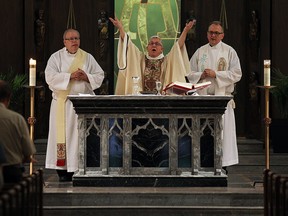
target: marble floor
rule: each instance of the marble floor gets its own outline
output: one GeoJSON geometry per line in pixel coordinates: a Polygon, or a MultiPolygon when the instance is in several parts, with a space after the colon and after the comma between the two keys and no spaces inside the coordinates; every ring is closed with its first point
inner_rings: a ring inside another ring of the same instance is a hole
{"type": "MultiPolygon", "coordinates": [[[[168,191],[172,192],[173,190],[178,192],[181,191],[186,191],[193,190],[194,192],[198,191],[204,192],[214,191],[226,193],[227,192],[237,192],[241,193],[241,192],[245,191],[245,193],[249,192],[254,193],[263,193],[263,183],[262,179],[263,175],[260,171],[260,173],[250,173],[238,174],[232,173],[227,175],[228,177],[228,186],[226,187],[176,187],[171,188],[171,187],[130,187],[126,188],[124,187],[113,187],[113,190],[128,191],[132,191],[132,189],[136,191],[141,191],[145,190],[150,191],[168,191]]],[[[59,182],[57,174],[51,170],[44,170],[44,181],[45,183],[44,188],[44,192],[68,192],[66,193],[75,192],[82,192],[103,191],[107,190],[111,191],[111,187],[76,187],[72,185],[72,182],[59,182]]]]}
{"type": "MultiPolygon", "coordinates": [[[[97,216],[114,215],[121,216],[134,215],[137,208],[137,216],[154,215],[165,214],[166,216],[197,215],[263,215],[264,208],[263,185],[263,172],[265,168],[265,157],[263,147],[263,143],[255,140],[249,141],[239,139],[239,164],[229,167],[227,176],[228,182],[227,187],[83,187],[85,186],[77,187],[73,186],[72,182],[59,182],[58,177],[55,170],[44,169],[44,211],[47,216],[58,214],[74,216],[80,214],[97,216]]],[[[281,173],[288,173],[288,154],[275,154],[271,151],[271,170],[281,173]]]]}
{"type": "Polygon", "coordinates": [[[259,175],[237,174],[228,175],[228,187],[73,187],[72,182],[58,182],[58,178],[56,174],[45,175],[44,198],[44,216],[65,215],[75,216],[80,215],[109,216],[113,215],[118,216],[147,216],[145,215],[154,216],[161,214],[168,216],[199,215],[203,216],[208,215],[219,216],[234,215],[263,215],[264,208],[263,186],[261,172],[259,175]]]}
{"type": "MultiPolygon", "coordinates": [[[[227,187],[220,187],[218,188],[212,187],[212,189],[200,187],[200,188],[193,187],[189,189],[177,187],[175,190],[177,191],[181,190],[206,191],[212,190],[223,191],[224,193],[228,191],[241,192],[244,190],[247,192],[249,191],[252,193],[263,193],[263,184],[262,180],[263,176],[263,172],[265,168],[265,160],[264,151],[262,146],[262,142],[255,140],[238,139],[239,153],[240,151],[239,160],[240,160],[239,164],[234,166],[228,167],[228,183],[227,187]],[[247,145],[249,149],[254,149],[253,152],[251,150],[247,151],[247,145]]],[[[106,187],[73,187],[72,182],[59,182],[58,177],[55,170],[44,169],[44,161],[39,165],[44,171],[44,179],[45,183],[44,192],[60,191],[62,192],[85,191],[89,191],[98,190],[104,191],[106,187]]],[[[271,165],[281,171],[288,173],[288,154],[280,155],[276,155],[272,153],[271,158],[271,165]]],[[[160,187],[156,188],[145,188],[145,190],[152,190],[163,191],[167,190],[171,191],[175,188],[160,187]]],[[[113,190],[125,190],[127,189],[118,187],[113,190]]],[[[139,187],[134,189],[138,191],[139,187]]],[[[129,190],[133,189],[130,186],[129,190]]]]}

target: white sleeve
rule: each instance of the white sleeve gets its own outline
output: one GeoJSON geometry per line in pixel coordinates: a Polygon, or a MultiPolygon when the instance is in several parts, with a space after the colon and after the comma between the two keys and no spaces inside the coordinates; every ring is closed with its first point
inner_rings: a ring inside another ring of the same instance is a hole
{"type": "Polygon", "coordinates": [[[45,79],[49,87],[52,91],[57,90],[66,90],[68,86],[70,79],[71,74],[67,71],[61,71],[61,67],[59,64],[60,61],[61,63],[61,57],[59,53],[59,52],[52,54],[47,63],[47,65],[45,71],[45,79]]]}
{"type": "Polygon", "coordinates": [[[92,89],[94,90],[100,87],[103,81],[104,77],[104,72],[103,70],[91,54],[88,54],[87,57],[87,68],[85,72],[86,72],[92,89]]]}
{"type": "Polygon", "coordinates": [[[202,74],[202,71],[198,71],[198,63],[199,49],[197,49],[195,53],[193,55],[190,60],[190,69],[191,69],[189,73],[188,72],[187,77],[190,83],[198,83],[202,74]]]}

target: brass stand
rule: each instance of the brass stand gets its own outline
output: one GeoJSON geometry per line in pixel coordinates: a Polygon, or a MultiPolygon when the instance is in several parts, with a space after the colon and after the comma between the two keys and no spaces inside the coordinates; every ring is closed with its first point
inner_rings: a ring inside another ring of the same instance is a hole
{"type": "MultiPolygon", "coordinates": [[[[40,88],[43,86],[23,86],[30,89],[30,117],[28,117],[28,123],[30,126],[30,137],[33,143],[34,143],[34,126],[36,122],[35,113],[34,115],[35,99],[35,90],[36,88],[40,88]]],[[[30,175],[33,173],[33,163],[34,162],[30,161],[29,171],[30,175]]],[[[33,157],[33,155],[30,156],[33,157]]]]}
{"type": "Polygon", "coordinates": [[[270,169],[270,146],[269,127],[271,123],[271,119],[269,116],[269,90],[272,88],[274,88],[274,86],[260,86],[261,89],[262,87],[265,91],[265,115],[264,119],[265,129],[265,164],[266,169],[270,169]]]}
{"type": "MultiPolygon", "coordinates": [[[[269,116],[269,91],[270,89],[276,87],[274,86],[257,86],[260,88],[264,89],[265,93],[265,116],[263,120],[265,125],[265,141],[264,139],[265,145],[265,167],[266,169],[270,169],[270,139],[269,134],[270,136],[269,127],[271,123],[271,119],[269,116]]],[[[263,181],[255,181],[254,183],[254,187],[256,183],[263,183],[263,181]]]]}

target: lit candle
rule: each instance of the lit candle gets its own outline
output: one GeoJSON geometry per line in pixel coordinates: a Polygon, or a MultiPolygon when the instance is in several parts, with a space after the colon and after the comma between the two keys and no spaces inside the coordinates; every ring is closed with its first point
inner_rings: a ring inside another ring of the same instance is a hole
{"type": "Polygon", "coordinates": [[[264,60],[264,86],[270,86],[270,64],[271,64],[270,60],[264,60]]]}
{"type": "Polygon", "coordinates": [[[36,60],[35,60],[31,58],[29,61],[29,86],[36,86],[36,60]]]}

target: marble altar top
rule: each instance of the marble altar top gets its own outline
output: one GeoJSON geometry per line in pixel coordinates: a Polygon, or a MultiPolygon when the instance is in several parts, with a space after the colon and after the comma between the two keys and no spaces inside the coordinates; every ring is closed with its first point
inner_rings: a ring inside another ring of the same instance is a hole
{"type": "Polygon", "coordinates": [[[76,113],[80,114],[89,113],[108,113],[119,114],[123,113],[127,114],[131,113],[149,113],[153,114],[158,113],[165,114],[163,113],[184,114],[190,114],[195,113],[199,114],[216,113],[224,113],[228,102],[234,97],[232,96],[214,96],[208,95],[204,96],[178,95],[127,95],[123,96],[117,95],[68,95],[68,99],[71,100],[75,109],[76,113]]]}

